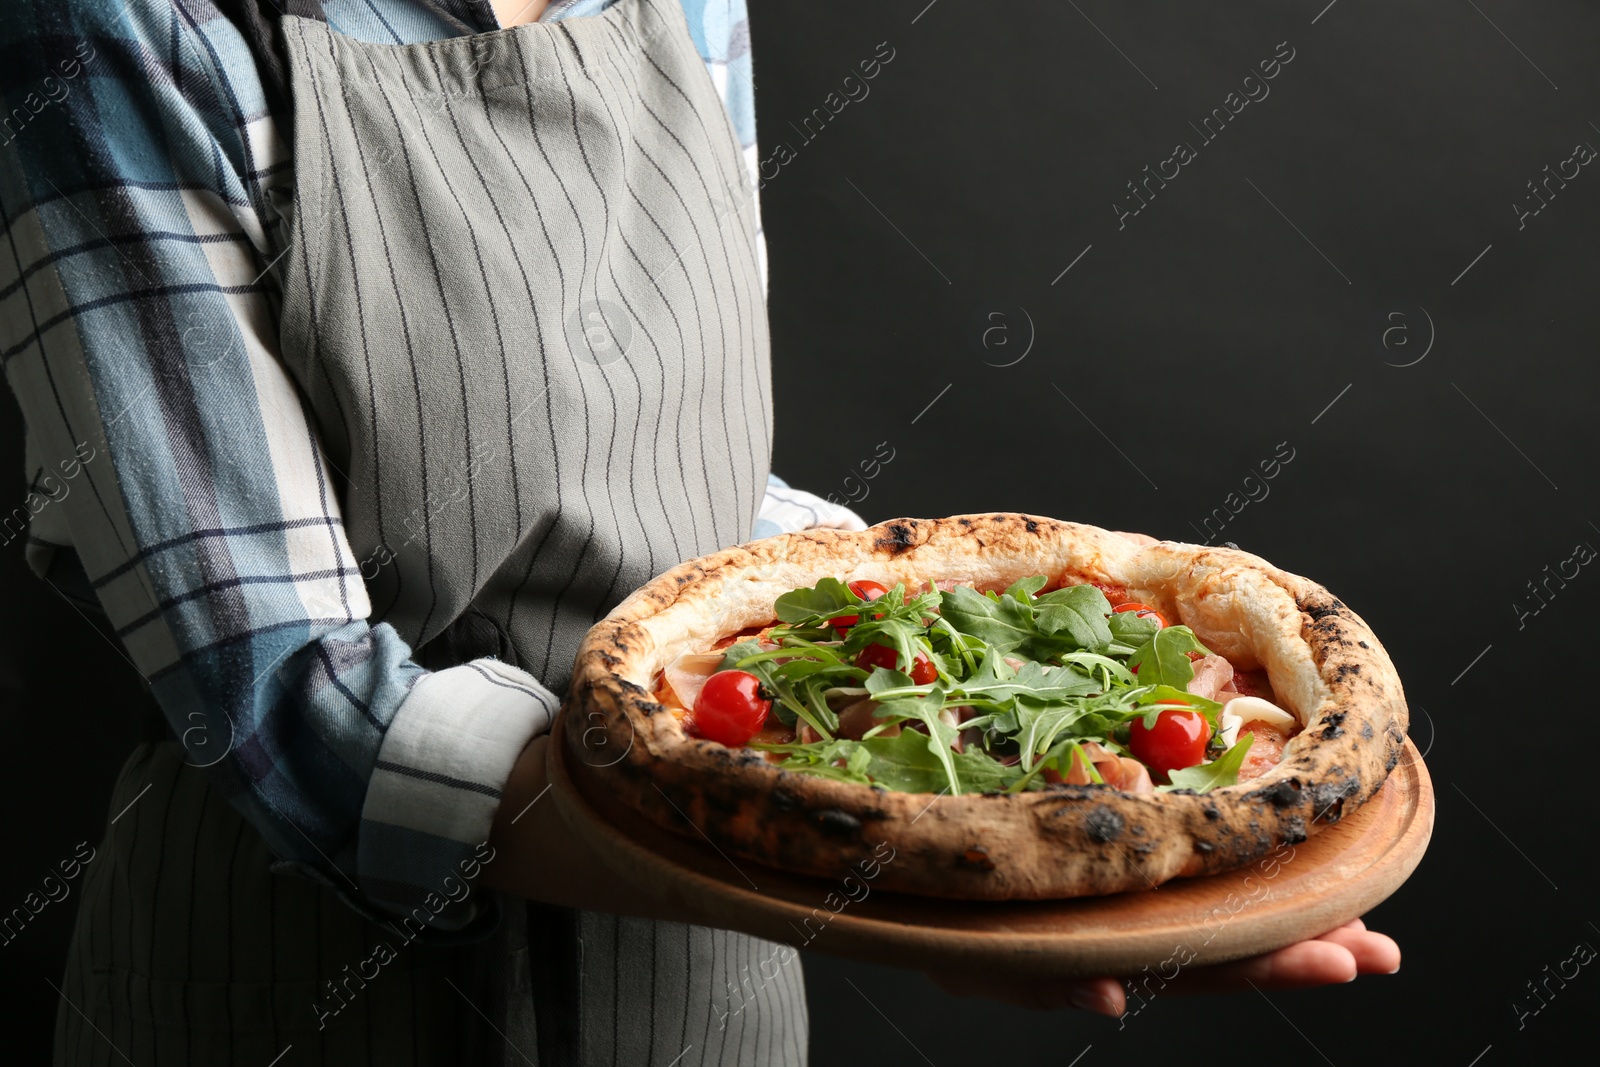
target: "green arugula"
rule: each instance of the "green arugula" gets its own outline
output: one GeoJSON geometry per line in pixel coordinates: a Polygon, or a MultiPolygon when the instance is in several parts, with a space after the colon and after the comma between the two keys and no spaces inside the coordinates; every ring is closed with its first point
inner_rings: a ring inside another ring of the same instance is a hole
{"type": "Polygon", "coordinates": [[[1156,787],[1160,791],[1183,788],[1203,793],[1215,788],[1234,785],[1246,755],[1252,746],[1254,734],[1245,732],[1235,745],[1216,760],[1193,767],[1170,771],[1168,776],[1171,784],[1156,787]]]}
{"type": "Polygon", "coordinates": [[[1112,609],[1103,592],[1091,585],[1069,586],[1044,595],[1035,601],[1037,607],[1036,624],[1042,633],[1053,636],[1064,633],[1080,648],[1092,651],[1101,651],[1111,644],[1113,636],[1107,616],[1112,609]]]}
{"type": "MultiPolygon", "coordinates": [[[[841,739],[813,744],[757,745],[753,747],[787,756],[778,766],[784,770],[864,784],[875,784],[895,791],[933,793],[951,792],[949,772],[942,759],[930,750],[925,736],[916,731],[906,730],[893,737],[882,736],[860,741],[841,739]]],[[[1020,769],[1006,766],[979,752],[950,752],[960,792],[968,793],[1001,792],[1020,776],[1020,769]]]]}
{"type": "Polygon", "coordinates": [[[1109,653],[1126,656],[1143,646],[1162,628],[1159,621],[1152,615],[1147,614],[1142,616],[1133,611],[1113,613],[1107,621],[1111,636],[1109,653]]]}
{"type": "Polygon", "coordinates": [[[1132,653],[1128,660],[1130,669],[1135,669],[1140,685],[1169,685],[1182,691],[1194,676],[1193,666],[1188,657],[1189,652],[1210,653],[1188,626],[1176,625],[1156,630],[1145,643],[1132,653]]]}
{"type": "MultiPolygon", "coordinates": [[[[774,610],[781,623],[767,634],[772,648],[748,639],[726,649],[720,669],[749,670],[771,692],[781,721],[811,726],[820,742],[751,746],[779,755],[784,770],[898,790],[959,795],[1045,788],[1044,770],[1068,774],[1083,744],[1093,741],[1126,756],[1129,722],[1142,718],[1150,726],[1163,710],[1180,708],[1201,712],[1216,737],[1222,705],[1187,692],[1194,673],[1189,654],[1208,652],[1188,626],[1161,627],[1154,616],[1112,611],[1103,593],[1092,585],[1068,586],[1040,595],[1047,578],[1031,575],[998,594],[965,587],[911,594],[903,582],[869,603],[833,577],[779,596],[774,610]],[[873,699],[875,725],[858,740],[839,736],[838,710],[864,697],[873,699]],[[855,666],[870,644],[894,648],[903,671],[855,666]],[[908,673],[918,657],[927,657],[937,674],[930,684],[915,685],[908,673]],[[940,717],[945,709],[963,709],[968,717],[958,730],[940,717]],[[839,630],[833,620],[856,615],[855,624],[839,630]],[[971,742],[955,752],[958,735],[971,742]]],[[[1235,783],[1249,737],[1210,764],[1172,773],[1173,788],[1208,789],[1235,783]]]]}
{"type": "Polygon", "coordinates": [[[864,601],[837,578],[823,577],[813,588],[802,588],[780,595],[775,602],[776,617],[782,622],[796,624],[815,618],[825,618],[848,613],[848,609],[860,606],[864,601]]]}
{"type": "Polygon", "coordinates": [[[927,694],[913,693],[902,696],[891,695],[894,691],[917,690],[910,678],[899,672],[877,667],[866,681],[866,688],[880,704],[873,717],[887,724],[902,719],[915,719],[923,724],[928,732],[921,739],[943,768],[951,795],[960,795],[961,788],[953,757],[953,747],[958,731],[941,719],[939,713],[944,705],[945,690],[936,684],[928,688],[927,694]]]}

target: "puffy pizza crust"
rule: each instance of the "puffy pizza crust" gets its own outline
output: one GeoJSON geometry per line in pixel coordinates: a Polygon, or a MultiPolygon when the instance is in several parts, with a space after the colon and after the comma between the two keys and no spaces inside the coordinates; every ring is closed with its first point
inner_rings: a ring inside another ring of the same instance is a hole
{"type": "Polygon", "coordinates": [[[587,793],[633,808],[667,830],[702,834],[724,851],[771,867],[841,877],[887,841],[896,851],[878,878],[881,887],[932,896],[967,899],[1046,899],[1151,888],[1167,880],[1242,867],[1337,820],[1375,794],[1399,759],[1408,722],[1401,683],[1383,648],[1363,620],[1323,588],[1242,551],[1170,542],[1142,544],[1101,528],[1018,514],[989,514],[933,520],[898,519],[861,531],[815,530],[761,540],[682,564],[636,591],[588,634],[580,649],[563,714],[573,773],[587,793]],[[703,651],[726,634],[771,621],[775,597],[825,576],[883,581],[961,580],[994,590],[1036,573],[1069,583],[1092,580],[1123,585],[1242,669],[1264,668],[1279,702],[1305,725],[1275,769],[1258,779],[1208,793],[1127,794],[1102,786],[1057,786],[1016,795],[940,796],[901,793],[781,771],[759,753],[693,738],[651,695],[657,672],[682,651],[703,651]]]}

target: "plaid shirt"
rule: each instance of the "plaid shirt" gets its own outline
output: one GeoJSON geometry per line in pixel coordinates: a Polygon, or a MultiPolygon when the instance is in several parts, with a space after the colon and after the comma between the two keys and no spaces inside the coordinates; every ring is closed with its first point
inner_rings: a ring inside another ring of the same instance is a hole
{"type": "MultiPolygon", "coordinates": [[[[7,231],[0,253],[0,359],[26,419],[28,497],[0,522],[0,542],[26,535],[31,568],[103,609],[194,761],[261,832],[286,867],[318,878],[365,912],[410,912],[439,932],[483,929],[495,912],[475,895],[458,904],[443,899],[460,859],[486,838],[509,770],[528,739],[549,726],[560,699],[532,676],[491,658],[429,673],[390,626],[368,622],[372,610],[341,522],[337,482],[277,351],[275,261],[282,253],[276,204],[292,194],[293,165],[244,35],[207,0],[14,0],[0,29],[0,213],[7,231]],[[442,783],[456,800],[443,833],[433,799],[442,783]]],[[[326,0],[327,19],[337,31],[374,43],[416,43],[494,25],[486,0],[326,0]]],[[[692,35],[731,114],[753,176],[756,157],[744,0],[683,0],[692,35]]],[[[821,525],[861,527],[853,513],[773,481],[754,535],[821,525]]],[[[555,0],[545,19],[593,15],[611,0],[555,0]]]]}

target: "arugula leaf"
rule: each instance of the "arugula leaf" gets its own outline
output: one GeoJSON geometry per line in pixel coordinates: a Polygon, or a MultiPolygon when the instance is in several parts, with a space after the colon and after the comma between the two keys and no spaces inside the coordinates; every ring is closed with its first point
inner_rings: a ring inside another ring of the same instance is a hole
{"type": "Polygon", "coordinates": [[[1176,625],[1158,630],[1129,657],[1130,670],[1135,667],[1140,685],[1169,685],[1180,690],[1186,690],[1187,685],[1194,675],[1193,667],[1188,657],[1189,652],[1209,653],[1188,626],[1176,625]]]}
{"type": "MultiPolygon", "coordinates": [[[[1102,688],[1094,678],[1072,667],[1052,667],[1030,660],[1023,663],[1022,667],[1013,671],[996,655],[996,662],[1010,673],[1009,679],[989,677],[982,669],[972,678],[957,684],[955,695],[979,697],[998,702],[1020,697],[1043,703],[1051,703],[1099,693],[1102,688]]],[[[984,666],[989,665],[987,657],[984,666]]]]}
{"type": "Polygon", "coordinates": [[[765,751],[784,754],[789,757],[777,765],[783,769],[842,781],[871,784],[866,768],[870,761],[870,753],[858,747],[858,743],[844,738],[806,744],[800,743],[778,744],[753,743],[750,747],[765,751]],[[834,765],[841,759],[845,761],[844,768],[834,765]]]}
{"type": "MultiPolygon", "coordinates": [[[[944,793],[950,783],[944,762],[929,748],[926,736],[915,730],[905,730],[893,737],[876,737],[861,741],[840,740],[802,745],[756,745],[763,750],[785,754],[789,757],[777,765],[782,769],[845,781],[872,782],[885,788],[903,792],[944,793]],[[843,758],[846,767],[833,765],[843,758]]],[[[1006,766],[979,752],[950,753],[963,792],[1001,792],[1020,776],[1020,769],[1006,766]]]]}
{"type": "Polygon", "coordinates": [[[953,746],[959,732],[940,718],[939,713],[945,702],[945,690],[936,683],[926,696],[909,695],[884,699],[879,695],[895,690],[916,689],[910,678],[903,673],[878,667],[866,681],[866,688],[881,702],[873,717],[881,721],[893,721],[897,718],[915,718],[926,726],[928,733],[922,739],[944,768],[952,796],[961,794],[961,784],[955,768],[953,746]]]}
{"type": "Polygon", "coordinates": [[[822,577],[813,588],[802,588],[780,595],[775,601],[775,613],[780,620],[789,624],[794,624],[819,616],[826,617],[840,612],[844,609],[860,605],[865,602],[847,587],[845,583],[834,577],[822,577]]]}
{"type": "Polygon", "coordinates": [[[957,586],[944,594],[941,609],[942,617],[963,634],[974,636],[1002,654],[1012,651],[1039,635],[1031,607],[1010,596],[993,597],[983,595],[968,587],[957,586]]]}
{"type": "Polygon", "coordinates": [[[1218,720],[1223,704],[1166,684],[1133,691],[1139,704],[1138,712],[1143,716],[1145,728],[1153,728],[1161,711],[1173,708],[1198,711],[1205,717],[1213,733],[1219,726],[1218,720]]]}
{"type": "Polygon", "coordinates": [[[1253,742],[1254,735],[1246,732],[1234,746],[1216,760],[1194,767],[1169,771],[1170,785],[1157,786],[1158,791],[1185,788],[1204,793],[1214,788],[1234,785],[1245,757],[1253,742]]]}
{"type": "Polygon", "coordinates": [[[1102,592],[1093,586],[1085,584],[1055,590],[1037,599],[1037,628],[1045,634],[1054,635],[1064,632],[1080,647],[1092,651],[1102,651],[1112,642],[1113,636],[1106,616],[1111,614],[1111,606],[1102,592]]]}
{"type": "Polygon", "coordinates": [[[1043,575],[1021,578],[1006,590],[1004,595],[1012,597],[1026,604],[1034,602],[1034,596],[1049,580],[1043,575]]]}
{"type": "Polygon", "coordinates": [[[1108,656],[1084,651],[1063,653],[1056,657],[1063,665],[1072,666],[1098,680],[1102,689],[1110,689],[1115,682],[1129,687],[1137,684],[1137,679],[1124,664],[1108,656]]]}
{"type": "Polygon", "coordinates": [[[718,667],[718,671],[737,669],[740,662],[750,657],[761,654],[762,650],[758,641],[751,639],[734,643],[725,649],[723,661],[718,667]]]}
{"type": "Polygon", "coordinates": [[[1159,621],[1152,615],[1140,616],[1136,611],[1113,613],[1107,622],[1112,636],[1112,648],[1125,655],[1136,650],[1146,643],[1162,628],[1159,621]]]}

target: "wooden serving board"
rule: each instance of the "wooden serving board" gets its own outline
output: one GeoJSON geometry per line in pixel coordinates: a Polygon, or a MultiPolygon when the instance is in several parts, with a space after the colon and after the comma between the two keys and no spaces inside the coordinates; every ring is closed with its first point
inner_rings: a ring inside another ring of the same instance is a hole
{"type": "Polygon", "coordinates": [[[1362,914],[1392,894],[1416,868],[1430,839],[1435,814],[1431,780],[1411,741],[1382,789],[1364,807],[1308,839],[1248,868],[1200,878],[1173,880],[1147,892],[1036,902],[949,901],[877,890],[862,876],[849,882],[788,873],[723,854],[685,820],[683,835],[663,830],[640,815],[584,793],[567,769],[570,754],[560,734],[565,716],[558,716],[549,752],[551,789],[570,827],[590,841],[614,871],[711,925],[844,957],[911,968],[1057,978],[1133,975],[1145,967],[1216,963],[1256,955],[1320,934],[1362,914]]]}

